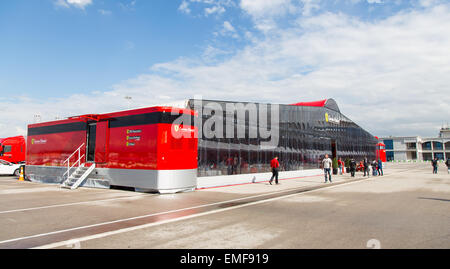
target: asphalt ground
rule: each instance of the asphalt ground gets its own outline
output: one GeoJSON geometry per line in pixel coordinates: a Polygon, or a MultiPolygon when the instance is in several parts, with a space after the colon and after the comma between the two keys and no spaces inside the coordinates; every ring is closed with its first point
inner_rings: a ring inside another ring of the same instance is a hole
{"type": "Polygon", "coordinates": [[[334,177],[333,184],[323,182],[323,176],[319,176],[282,180],[280,185],[270,185],[266,182],[200,190],[195,192],[165,195],[137,193],[126,191],[82,188],[75,190],[60,189],[59,186],[17,181],[14,177],[0,177],[0,248],[64,248],[111,249],[118,248],[159,249],[248,248],[252,249],[353,248],[450,248],[450,175],[441,167],[438,175],[433,175],[428,164],[389,164],[385,169],[385,176],[365,178],[359,172],[354,180],[348,175],[334,177]]]}

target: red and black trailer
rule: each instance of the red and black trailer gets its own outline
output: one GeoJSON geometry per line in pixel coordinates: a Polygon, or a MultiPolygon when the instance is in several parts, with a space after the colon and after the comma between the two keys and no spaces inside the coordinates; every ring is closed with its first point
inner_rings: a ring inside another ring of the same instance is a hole
{"type": "Polygon", "coordinates": [[[94,165],[95,168],[83,185],[89,187],[110,187],[114,186],[129,187],[146,191],[157,191],[161,193],[185,191],[195,189],[197,176],[197,129],[194,125],[194,110],[160,106],[103,114],[83,115],[62,120],[28,125],[26,176],[29,180],[43,182],[63,183],[77,166],[89,167],[94,165]]]}
{"type": "Polygon", "coordinates": [[[17,137],[12,137],[0,139],[0,160],[4,160],[13,163],[17,164],[25,162],[26,145],[25,138],[22,136],[15,136],[17,137]]]}

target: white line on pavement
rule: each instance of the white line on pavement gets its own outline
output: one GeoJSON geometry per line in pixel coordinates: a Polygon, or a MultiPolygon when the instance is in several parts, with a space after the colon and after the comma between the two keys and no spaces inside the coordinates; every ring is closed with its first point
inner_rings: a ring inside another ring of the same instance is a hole
{"type": "Polygon", "coordinates": [[[132,199],[138,197],[146,196],[149,194],[140,194],[142,195],[137,195],[122,197],[105,199],[101,200],[97,200],[78,202],[70,203],[54,205],[45,206],[29,208],[19,209],[4,211],[0,211],[0,214],[14,213],[19,212],[37,210],[47,209],[61,207],[78,205],[95,203],[100,202],[112,201],[117,200],[132,199]]]}

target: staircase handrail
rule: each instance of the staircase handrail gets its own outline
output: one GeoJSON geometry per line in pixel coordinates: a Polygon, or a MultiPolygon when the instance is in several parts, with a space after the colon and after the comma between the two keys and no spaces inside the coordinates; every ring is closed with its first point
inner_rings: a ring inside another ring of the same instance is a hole
{"type": "Polygon", "coordinates": [[[81,159],[84,158],[85,154],[81,155],[81,148],[85,146],[85,143],[84,143],[74,151],[63,163],[63,164],[67,163],[67,171],[63,174],[63,178],[67,173],[67,178],[69,178],[70,170],[71,169],[78,163],[78,166],[81,166],[81,159]],[[70,160],[77,152],[78,154],[78,160],[74,162],[72,166],[70,164],[70,160]]]}

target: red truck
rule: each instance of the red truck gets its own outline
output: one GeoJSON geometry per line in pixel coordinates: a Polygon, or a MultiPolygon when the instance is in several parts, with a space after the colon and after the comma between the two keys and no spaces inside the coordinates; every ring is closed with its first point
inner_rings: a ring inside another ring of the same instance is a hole
{"type": "Polygon", "coordinates": [[[1,138],[0,139],[0,160],[4,160],[16,164],[25,162],[26,150],[26,141],[24,137],[22,136],[15,136],[17,137],[1,138]]]}

